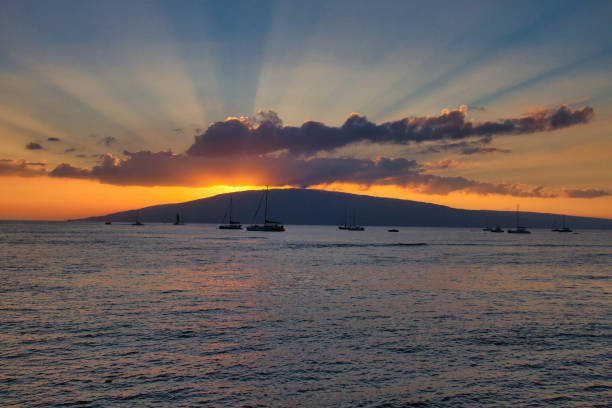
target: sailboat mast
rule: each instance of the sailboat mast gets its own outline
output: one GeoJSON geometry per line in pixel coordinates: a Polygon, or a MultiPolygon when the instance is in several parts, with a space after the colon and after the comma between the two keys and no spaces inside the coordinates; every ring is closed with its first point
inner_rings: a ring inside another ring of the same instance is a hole
{"type": "Polygon", "coordinates": [[[562,218],[562,227],[565,228],[565,215],[563,215],[562,218]]]}
{"type": "Polygon", "coordinates": [[[519,223],[519,206],[517,203],[516,219],[516,225],[518,229],[519,223]]]}
{"type": "Polygon", "coordinates": [[[267,218],[268,202],[269,186],[266,186],[265,204],[265,210],[264,215],[265,213],[264,219],[264,223],[267,222],[267,218]]]}
{"type": "Polygon", "coordinates": [[[230,194],[230,198],[229,213],[229,221],[231,224],[232,220],[232,197],[230,194]]]}

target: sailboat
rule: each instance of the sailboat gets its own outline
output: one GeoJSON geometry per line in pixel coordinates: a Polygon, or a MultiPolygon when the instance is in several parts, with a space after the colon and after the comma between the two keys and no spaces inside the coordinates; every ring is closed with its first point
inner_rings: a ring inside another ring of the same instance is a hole
{"type": "Polygon", "coordinates": [[[140,226],[144,225],[140,220],[139,214],[140,216],[140,211],[137,211],[136,214],[135,222],[131,225],[140,226]]]}
{"type": "Polygon", "coordinates": [[[489,226],[488,221],[488,220],[485,216],[485,224],[486,224],[485,228],[481,229],[484,231],[490,231],[493,229],[489,226]]]}
{"type": "Polygon", "coordinates": [[[364,231],[364,227],[356,224],[356,212],[354,209],[353,214],[353,218],[352,222],[348,227],[347,229],[350,231],[364,231]]]}
{"type": "Polygon", "coordinates": [[[561,228],[557,227],[552,230],[552,231],[557,232],[572,232],[572,230],[568,227],[566,227],[565,222],[565,215],[563,215],[562,218],[562,226],[561,228]]]}
{"type": "Polygon", "coordinates": [[[337,227],[341,230],[347,230],[349,229],[348,218],[348,211],[346,206],[345,205],[344,212],[344,224],[337,227]]]}
{"type": "Polygon", "coordinates": [[[182,217],[180,213],[178,212],[177,211],[175,221],[173,225],[184,225],[184,222],[182,217]]]}
{"type": "MultiPolygon", "coordinates": [[[[268,220],[268,204],[269,188],[270,187],[266,186],[265,197],[264,223],[263,225],[253,224],[247,227],[247,231],[258,231],[277,232],[286,231],[282,223],[278,221],[268,220]]],[[[256,212],[254,218],[256,217],[261,205],[261,199],[256,212]]]]}
{"type": "Polygon", "coordinates": [[[364,227],[357,225],[355,221],[356,216],[356,212],[357,211],[353,210],[352,222],[349,223],[348,216],[348,212],[346,207],[345,206],[344,217],[344,224],[337,227],[341,230],[358,231],[364,231],[364,227]]]}
{"type": "Polygon", "coordinates": [[[513,229],[508,229],[507,232],[509,233],[513,233],[530,234],[530,232],[526,227],[522,226],[520,226],[519,221],[519,207],[517,203],[516,218],[516,229],[512,230],[513,229]]]}
{"type": "Polygon", "coordinates": [[[227,224],[219,225],[218,228],[221,229],[228,229],[235,230],[242,229],[242,224],[238,221],[236,221],[232,220],[232,212],[233,206],[232,201],[232,197],[230,194],[229,206],[227,211],[224,217],[224,222],[227,217],[225,216],[229,216],[229,223],[227,224]]]}

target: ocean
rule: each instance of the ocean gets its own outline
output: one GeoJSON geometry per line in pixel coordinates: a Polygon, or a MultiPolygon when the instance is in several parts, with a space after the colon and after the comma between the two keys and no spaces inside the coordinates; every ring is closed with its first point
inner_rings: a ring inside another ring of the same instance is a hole
{"type": "Polygon", "coordinates": [[[402,228],[395,234],[382,227],[366,227],[365,232],[342,231],[332,226],[286,226],[286,233],[224,231],[207,224],[148,224],[143,226],[91,223],[1,222],[0,227],[0,398],[2,406],[46,407],[53,406],[115,406],[410,407],[538,407],[547,406],[576,407],[609,406],[612,396],[612,231],[582,230],[568,234],[533,229],[530,235],[487,233],[478,229],[402,228]]]}

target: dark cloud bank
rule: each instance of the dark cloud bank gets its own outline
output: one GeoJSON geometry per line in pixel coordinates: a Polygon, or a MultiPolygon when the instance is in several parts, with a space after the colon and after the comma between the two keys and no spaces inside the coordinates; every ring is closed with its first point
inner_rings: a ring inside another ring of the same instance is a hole
{"type": "MultiPolygon", "coordinates": [[[[341,127],[330,127],[320,122],[308,121],[299,127],[284,126],[275,112],[261,112],[254,120],[234,119],[213,123],[203,134],[196,136],[194,144],[188,149],[187,154],[195,156],[223,156],[264,154],[277,151],[286,151],[293,155],[310,155],[325,151],[331,151],[354,143],[365,142],[377,144],[403,144],[445,141],[453,143],[459,141],[476,138],[480,140],[480,144],[488,144],[493,136],[524,134],[562,129],[574,125],[586,123],[594,116],[594,108],[588,107],[573,110],[565,104],[556,109],[542,109],[519,118],[475,122],[467,120],[467,111],[465,107],[445,112],[438,116],[410,117],[391,122],[376,124],[370,121],[364,116],[352,114],[341,127]]],[[[470,147],[461,144],[459,148],[470,147]]]]}
{"type": "Polygon", "coordinates": [[[28,150],[43,150],[43,148],[41,144],[34,142],[30,142],[24,147],[28,150]]]}
{"type": "MultiPolygon", "coordinates": [[[[574,110],[564,105],[556,109],[539,110],[519,118],[475,122],[467,120],[465,108],[442,112],[440,116],[411,117],[391,122],[376,124],[357,114],[351,115],[342,126],[334,127],[313,121],[305,122],[301,127],[285,126],[275,112],[261,112],[254,118],[233,118],[213,123],[200,135],[196,136],[193,145],[184,153],[139,151],[135,152],[124,151],[124,159],[108,154],[102,156],[98,165],[89,169],[79,168],[65,162],[47,174],[52,177],[85,178],[116,185],[171,186],[202,186],[227,183],[282,186],[287,185],[304,187],[337,182],[364,185],[398,185],[429,194],[447,194],[454,191],[462,191],[485,195],[498,194],[522,197],[555,197],[560,195],[541,186],[527,186],[516,184],[481,182],[460,177],[445,177],[427,173],[427,168],[416,161],[403,158],[358,159],[347,157],[313,157],[319,152],[329,152],[354,143],[388,144],[403,145],[412,143],[433,142],[428,148],[437,151],[456,150],[465,154],[509,152],[489,145],[494,136],[547,132],[589,122],[595,111],[589,107],[574,110]]],[[[610,195],[608,191],[575,189],[562,192],[564,196],[589,198],[610,195]]]]}

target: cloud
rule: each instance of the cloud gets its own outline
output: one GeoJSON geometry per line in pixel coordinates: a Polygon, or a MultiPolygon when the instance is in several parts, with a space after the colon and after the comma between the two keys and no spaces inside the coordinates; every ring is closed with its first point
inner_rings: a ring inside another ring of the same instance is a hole
{"type": "Polygon", "coordinates": [[[24,147],[28,150],[43,150],[43,148],[41,144],[34,142],[30,142],[24,147]]]}
{"type": "Polygon", "coordinates": [[[588,122],[594,117],[594,109],[589,107],[572,110],[568,105],[563,105],[556,109],[541,109],[517,118],[503,119],[496,121],[472,121],[467,119],[467,107],[451,110],[445,110],[438,116],[408,117],[395,121],[378,124],[371,122],[364,116],[352,113],[341,127],[328,126],[321,122],[307,121],[299,127],[285,126],[274,111],[260,112],[253,118],[232,118],[212,123],[204,133],[195,137],[194,143],[187,151],[188,155],[209,157],[214,156],[258,155],[281,151],[285,151],[293,155],[302,156],[312,155],[322,151],[330,151],[353,143],[364,142],[379,144],[405,144],[438,141],[456,142],[471,138],[491,138],[495,135],[523,134],[555,130],[588,122]]]}
{"type": "Polygon", "coordinates": [[[47,138],[47,141],[52,142],[57,142],[62,141],[58,138],[54,137],[51,137],[47,138]]]}
{"type": "Polygon", "coordinates": [[[565,189],[565,193],[567,197],[576,198],[597,198],[601,197],[612,196],[612,192],[606,190],[592,189],[565,189]]]}
{"type": "Polygon", "coordinates": [[[464,165],[464,162],[452,159],[445,159],[434,163],[430,162],[426,162],[423,166],[427,169],[434,170],[438,170],[458,167],[464,165]]]}
{"type": "MultiPolygon", "coordinates": [[[[336,183],[351,183],[366,188],[373,185],[394,185],[425,194],[447,195],[454,192],[548,198],[560,196],[577,197],[611,194],[600,190],[567,190],[559,193],[543,187],[512,183],[491,183],[460,177],[439,176],[428,171],[458,167],[463,162],[448,159],[424,164],[402,157],[381,157],[374,159],[347,157],[317,157],[314,153],[333,150],[356,142],[390,144],[427,143],[431,152],[458,151],[464,154],[509,152],[489,145],[496,134],[518,134],[553,130],[587,122],[593,117],[593,109],[588,107],[574,110],[564,105],[556,109],[536,111],[519,118],[479,122],[466,120],[467,107],[444,112],[440,116],[404,118],[398,121],[376,124],[357,114],[352,114],[342,126],[336,127],[313,121],[306,122],[298,127],[285,125],[274,111],[260,112],[254,117],[234,117],[212,123],[206,131],[195,138],[194,144],[183,154],[170,151],[124,151],[121,158],[110,154],[99,155],[97,164],[90,168],[80,168],[64,162],[47,174],[51,177],[89,179],[115,185],[206,187],[218,184],[292,186],[306,187],[336,183]]],[[[117,140],[110,136],[98,141],[109,146],[117,140]]]]}
{"type": "Polygon", "coordinates": [[[499,183],[493,183],[481,182],[460,177],[446,177],[423,174],[415,174],[405,179],[404,183],[397,184],[404,187],[411,187],[420,193],[429,194],[447,195],[448,193],[459,191],[481,195],[505,195],[517,197],[555,198],[559,195],[552,191],[546,189],[542,186],[528,186],[521,184],[499,183]]]}
{"type": "Polygon", "coordinates": [[[480,154],[501,153],[511,153],[512,151],[508,149],[499,148],[489,145],[492,138],[491,136],[486,136],[477,140],[446,143],[436,143],[418,152],[423,154],[453,151],[466,155],[480,154]]]}
{"type": "Polygon", "coordinates": [[[484,154],[497,153],[510,153],[513,151],[509,149],[498,148],[491,146],[481,146],[483,147],[472,149],[463,149],[462,152],[464,154],[471,154],[480,153],[484,154]]]}
{"type": "Polygon", "coordinates": [[[29,162],[22,160],[0,159],[0,176],[11,176],[28,177],[43,176],[47,175],[46,167],[46,163],[38,162],[29,162]]]}
{"type": "Polygon", "coordinates": [[[179,133],[183,132],[183,129],[181,128],[175,128],[171,130],[174,132],[179,133]]]}
{"type": "Polygon", "coordinates": [[[112,136],[108,136],[101,139],[100,142],[101,143],[108,147],[112,144],[116,142],[118,140],[114,137],[112,136]]]}
{"type": "Polygon", "coordinates": [[[69,148],[67,149],[66,150],[65,148],[64,153],[69,153],[73,152],[77,150],[76,148],[69,148]]]}
{"type": "Polygon", "coordinates": [[[98,180],[103,183],[120,185],[161,186],[184,186],[199,187],[225,183],[249,184],[254,185],[268,184],[277,186],[288,185],[303,187],[337,182],[358,184],[366,187],[373,185],[394,185],[411,188],[425,194],[440,194],[444,195],[457,191],[471,192],[482,195],[495,194],[510,195],[520,197],[556,197],[555,193],[548,191],[540,186],[533,187],[516,184],[507,184],[485,183],[460,177],[446,177],[422,173],[424,168],[415,161],[402,158],[379,158],[374,160],[349,158],[297,158],[287,154],[276,157],[253,157],[238,161],[231,161],[224,158],[203,158],[180,154],[175,154],[170,151],[160,152],[140,151],[138,152],[124,152],[126,157],[121,159],[109,154],[103,155],[99,164],[89,169],[78,168],[65,163],[57,167],[49,174],[52,177],[88,178],[98,180]]]}
{"type": "Polygon", "coordinates": [[[91,178],[89,170],[77,168],[67,163],[62,163],[54,168],[49,174],[50,177],[67,178],[77,178],[84,179],[91,178]]]}

